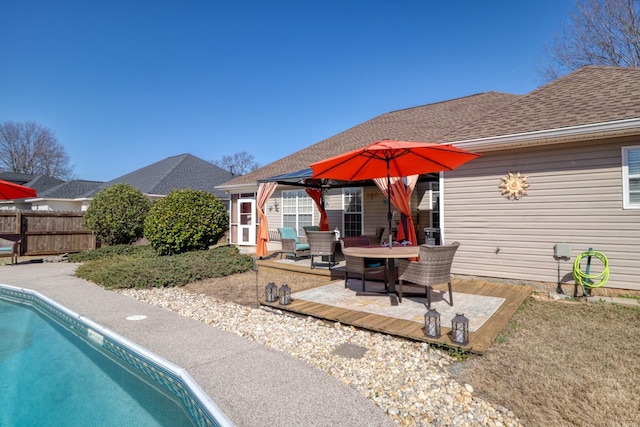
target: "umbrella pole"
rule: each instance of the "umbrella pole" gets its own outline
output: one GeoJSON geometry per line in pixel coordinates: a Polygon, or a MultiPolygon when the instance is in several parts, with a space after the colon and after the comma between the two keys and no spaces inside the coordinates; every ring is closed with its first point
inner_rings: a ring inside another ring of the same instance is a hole
{"type": "Polygon", "coordinates": [[[391,189],[390,188],[390,184],[389,163],[389,159],[387,159],[387,186],[388,208],[388,216],[389,244],[389,248],[392,248],[393,244],[392,225],[392,217],[391,208],[390,193],[391,189]]]}

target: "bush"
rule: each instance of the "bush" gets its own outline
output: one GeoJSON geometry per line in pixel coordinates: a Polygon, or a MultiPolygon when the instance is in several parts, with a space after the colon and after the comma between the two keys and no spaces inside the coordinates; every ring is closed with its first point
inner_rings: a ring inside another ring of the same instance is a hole
{"type": "Polygon", "coordinates": [[[215,196],[204,191],[194,190],[174,190],[164,198],[159,200],[153,204],[146,218],[144,225],[144,235],[155,250],[161,255],[177,254],[190,251],[207,249],[212,245],[216,244],[228,229],[228,215],[224,204],[215,196]]]}
{"type": "MultiPolygon", "coordinates": [[[[240,254],[236,247],[228,246],[217,247],[211,250],[191,252],[177,255],[165,256],[158,256],[151,247],[139,247],[134,251],[112,251],[100,249],[88,252],[82,259],[86,260],[76,271],[76,275],[106,288],[141,288],[179,286],[209,278],[226,276],[249,271],[253,265],[252,256],[240,254]]],[[[71,259],[76,262],[80,259],[71,259]]]]}
{"type": "Polygon", "coordinates": [[[73,253],[68,254],[68,258],[70,262],[79,263],[107,258],[113,258],[117,256],[136,257],[145,257],[156,256],[155,251],[148,245],[142,245],[138,246],[130,245],[113,245],[100,248],[73,253]]]}
{"type": "Polygon", "coordinates": [[[144,226],[144,220],[151,206],[150,201],[139,190],[128,184],[120,183],[99,191],[95,196],[84,215],[85,226],[94,233],[97,239],[110,245],[123,244],[130,244],[143,236],[144,226]]]}

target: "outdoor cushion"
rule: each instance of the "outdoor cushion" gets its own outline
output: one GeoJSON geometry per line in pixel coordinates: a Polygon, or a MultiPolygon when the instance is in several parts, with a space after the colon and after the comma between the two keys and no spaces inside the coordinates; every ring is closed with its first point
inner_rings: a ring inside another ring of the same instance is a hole
{"type": "Polygon", "coordinates": [[[310,245],[306,243],[296,243],[296,250],[308,250],[310,249],[310,245]]]}
{"type": "Polygon", "coordinates": [[[382,265],[382,262],[369,262],[366,258],[365,260],[365,266],[369,268],[378,267],[382,265]]]}
{"type": "Polygon", "coordinates": [[[305,232],[305,233],[309,231],[320,231],[320,227],[318,226],[304,226],[303,228],[305,232]]]}
{"type": "Polygon", "coordinates": [[[298,245],[299,241],[299,240],[297,235],[294,229],[290,227],[283,227],[279,229],[282,239],[293,239],[298,245]]]}

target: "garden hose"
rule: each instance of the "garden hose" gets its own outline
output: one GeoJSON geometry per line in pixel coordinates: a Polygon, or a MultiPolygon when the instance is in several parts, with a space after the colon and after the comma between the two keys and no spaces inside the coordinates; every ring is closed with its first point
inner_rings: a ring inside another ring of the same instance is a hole
{"type": "Polygon", "coordinates": [[[590,250],[579,255],[575,260],[573,267],[573,277],[576,283],[580,285],[584,288],[595,288],[600,287],[607,283],[609,276],[609,266],[607,257],[602,252],[594,251],[590,249],[590,250]],[[581,260],[586,257],[587,257],[590,263],[591,256],[597,258],[603,263],[603,269],[601,273],[597,274],[589,274],[589,263],[585,272],[581,271],[580,264],[581,260]],[[600,280],[597,282],[594,280],[600,280]]]}

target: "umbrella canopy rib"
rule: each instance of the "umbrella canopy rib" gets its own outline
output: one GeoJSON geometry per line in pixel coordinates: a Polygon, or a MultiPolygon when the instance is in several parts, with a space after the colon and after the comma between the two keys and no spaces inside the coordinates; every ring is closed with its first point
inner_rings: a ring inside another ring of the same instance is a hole
{"type": "MultiPolygon", "coordinates": [[[[450,145],[419,142],[382,140],[361,149],[355,150],[312,164],[313,178],[318,179],[331,179],[351,181],[362,180],[369,180],[375,178],[387,178],[387,188],[390,188],[390,177],[403,177],[452,170],[473,159],[478,158],[479,154],[469,152],[450,145]]],[[[391,201],[389,196],[388,201],[388,215],[389,229],[391,232],[391,201]]],[[[388,246],[392,246],[391,238],[388,246]]]]}

